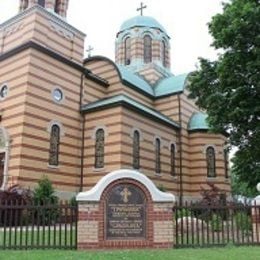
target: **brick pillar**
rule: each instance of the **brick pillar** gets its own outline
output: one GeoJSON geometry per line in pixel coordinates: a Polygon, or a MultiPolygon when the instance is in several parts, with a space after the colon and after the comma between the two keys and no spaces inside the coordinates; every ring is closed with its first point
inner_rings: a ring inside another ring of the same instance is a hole
{"type": "MultiPolygon", "coordinates": [[[[253,239],[255,243],[260,243],[260,195],[253,200],[252,205],[252,225],[253,235],[253,239]]],[[[260,193],[260,183],[258,183],[257,188],[257,189],[260,193]]]]}
{"type": "Polygon", "coordinates": [[[77,235],[78,235],[77,239],[78,243],[78,249],[91,248],[97,248],[98,246],[98,235],[99,235],[98,231],[99,231],[98,227],[100,220],[101,215],[100,217],[99,203],[95,202],[81,202],[80,201],[78,211],[79,209],[78,220],[78,231],[77,235]]]}

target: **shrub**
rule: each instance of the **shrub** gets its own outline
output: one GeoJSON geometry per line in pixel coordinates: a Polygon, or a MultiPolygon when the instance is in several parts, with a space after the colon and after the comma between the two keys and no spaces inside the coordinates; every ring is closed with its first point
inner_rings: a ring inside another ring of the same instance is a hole
{"type": "MultiPolygon", "coordinates": [[[[32,200],[32,193],[30,189],[24,189],[18,186],[19,185],[15,185],[11,187],[4,191],[0,191],[0,203],[4,205],[10,205],[19,206],[24,205],[31,204],[32,200]]],[[[18,219],[20,219],[24,217],[23,212],[23,208],[18,208],[15,210],[15,214],[13,214],[11,209],[6,209],[1,211],[0,216],[0,225],[2,225],[5,219],[7,220],[8,224],[13,226],[17,220],[18,219]]]]}
{"type": "Polygon", "coordinates": [[[38,182],[38,187],[35,188],[33,198],[35,203],[38,204],[42,205],[45,204],[49,204],[54,205],[58,203],[58,199],[57,196],[54,195],[54,189],[53,189],[51,181],[45,176],[38,182]]]}
{"type": "Polygon", "coordinates": [[[252,229],[252,224],[250,216],[245,212],[240,212],[242,211],[238,212],[234,215],[234,221],[239,229],[243,230],[244,231],[248,231],[252,229]]]}
{"type": "Polygon", "coordinates": [[[222,219],[220,215],[218,214],[212,214],[212,216],[210,222],[211,227],[213,231],[221,231],[222,227],[222,219]]]}
{"type": "Polygon", "coordinates": [[[191,211],[189,209],[181,208],[183,209],[178,209],[175,213],[175,219],[186,217],[192,216],[191,215],[191,211]]]}
{"type": "Polygon", "coordinates": [[[51,181],[45,176],[38,182],[38,186],[35,188],[34,193],[34,203],[41,206],[35,213],[35,217],[37,220],[38,224],[44,224],[52,222],[57,219],[58,213],[58,208],[54,206],[58,206],[58,198],[59,197],[55,196],[51,181]]]}

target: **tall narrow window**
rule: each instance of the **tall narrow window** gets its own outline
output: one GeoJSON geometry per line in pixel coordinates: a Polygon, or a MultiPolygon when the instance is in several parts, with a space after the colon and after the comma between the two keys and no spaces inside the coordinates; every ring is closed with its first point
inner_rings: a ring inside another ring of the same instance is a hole
{"type": "Polygon", "coordinates": [[[225,171],[225,178],[229,178],[229,173],[228,170],[229,172],[228,165],[229,159],[228,150],[226,149],[224,149],[224,157],[225,171]]]}
{"type": "Polygon", "coordinates": [[[171,152],[170,150],[171,154],[171,175],[174,176],[176,175],[175,162],[175,156],[176,158],[175,151],[176,153],[175,149],[175,145],[173,144],[171,144],[171,152]]]}
{"type": "Polygon", "coordinates": [[[54,124],[51,129],[50,139],[50,143],[49,160],[49,165],[58,166],[59,162],[59,153],[60,135],[60,129],[58,125],[54,124]]]}
{"type": "Polygon", "coordinates": [[[215,151],[213,147],[208,147],[206,151],[207,168],[207,176],[210,177],[216,177],[215,160],[215,151]]]}
{"type": "Polygon", "coordinates": [[[4,170],[5,166],[4,168],[5,164],[5,153],[0,153],[0,187],[2,187],[4,180],[4,170]]]}
{"type": "Polygon", "coordinates": [[[150,63],[152,60],[152,39],[149,35],[145,35],[144,38],[144,63],[150,63]]]}
{"type": "Polygon", "coordinates": [[[96,131],[96,135],[95,152],[95,168],[103,168],[104,166],[104,131],[103,129],[99,129],[96,131]]]}
{"type": "Polygon", "coordinates": [[[125,40],[125,65],[129,65],[131,62],[131,41],[130,37],[127,37],[125,40]]]}
{"type": "Polygon", "coordinates": [[[159,138],[156,138],[155,143],[155,172],[157,173],[161,173],[161,163],[160,156],[161,150],[160,152],[161,147],[160,140],[159,138]]]}
{"type": "Polygon", "coordinates": [[[140,135],[138,131],[136,130],[135,129],[133,136],[133,168],[135,169],[139,169],[140,167],[140,135]]]}
{"type": "Polygon", "coordinates": [[[45,0],[38,0],[38,4],[43,7],[45,7],[45,0]]]}
{"type": "Polygon", "coordinates": [[[59,13],[59,4],[60,0],[56,0],[55,2],[55,6],[54,9],[55,13],[59,13]]]}
{"type": "Polygon", "coordinates": [[[166,45],[165,41],[162,41],[162,62],[164,67],[166,67],[167,63],[166,62],[166,45]]]}

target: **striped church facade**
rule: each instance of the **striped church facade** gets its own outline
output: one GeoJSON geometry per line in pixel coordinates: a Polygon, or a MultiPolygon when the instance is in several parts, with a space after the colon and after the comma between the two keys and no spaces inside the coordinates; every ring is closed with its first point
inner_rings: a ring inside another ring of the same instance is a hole
{"type": "Polygon", "coordinates": [[[131,41],[131,53],[136,53],[137,59],[132,56],[135,70],[138,66],[139,74],[124,67],[125,49],[123,45],[125,39],[119,32],[116,44],[116,63],[109,59],[101,56],[94,56],[83,60],[85,34],[68,24],[62,17],[66,16],[68,1],[44,1],[46,5],[42,6],[36,1],[21,1],[19,14],[0,25],[0,163],[1,190],[16,184],[26,188],[33,188],[44,175],[51,180],[58,195],[63,198],[68,198],[80,191],[92,188],[100,178],[114,170],[123,169],[136,169],[150,178],[156,185],[180,197],[191,199],[200,197],[201,186],[206,188],[208,182],[213,183],[229,195],[230,191],[230,180],[227,172],[228,168],[225,150],[226,137],[220,134],[211,134],[206,127],[197,126],[197,117],[201,121],[201,113],[194,103],[188,98],[188,94],[184,87],[173,92],[159,92],[166,87],[164,77],[170,77],[176,81],[169,71],[169,48],[165,53],[165,70],[160,68],[161,44],[159,37],[154,43],[154,59],[159,61],[155,64],[146,64],[140,68],[139,61],[143,52],[142,38],[137,35],[131,41]],[[214,148],[215,176],[208,176],[207,147],[214,148]],[[136,133],[138,133],[138,150],[136,146],[136,133]],[[102,132],[101,142],[96,141],[102,132]]]}

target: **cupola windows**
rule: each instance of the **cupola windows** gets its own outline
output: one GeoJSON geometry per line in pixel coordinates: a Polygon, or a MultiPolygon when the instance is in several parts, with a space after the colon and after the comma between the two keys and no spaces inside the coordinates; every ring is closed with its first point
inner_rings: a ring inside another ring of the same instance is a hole
{"type": "Polygon", "coordinates": [[[38,5],[43,6],[41,7],[45,7],[45,0],[38,0],[38,5]]]}
{"type": "Polygon", "coordinates": [[[145,35],[144,38],[144,63],[150,63],[152,60],[152,39],[150,35],[145,35]]]}
{"type": "Polygon", "coordinates": [[[166,61],[166,49],[167,51],[166,44],[166,43],[163,39],[162,44],[162,63],[165,68],[167,64],[166,61]]]}
{"type": "Polygon", "coordinates": [[[131,61],[131,41],[130,37],[127,37],[125,40],[125,47],[124,45],[125,49],[125,65],[130,65],[131,61]]]}

